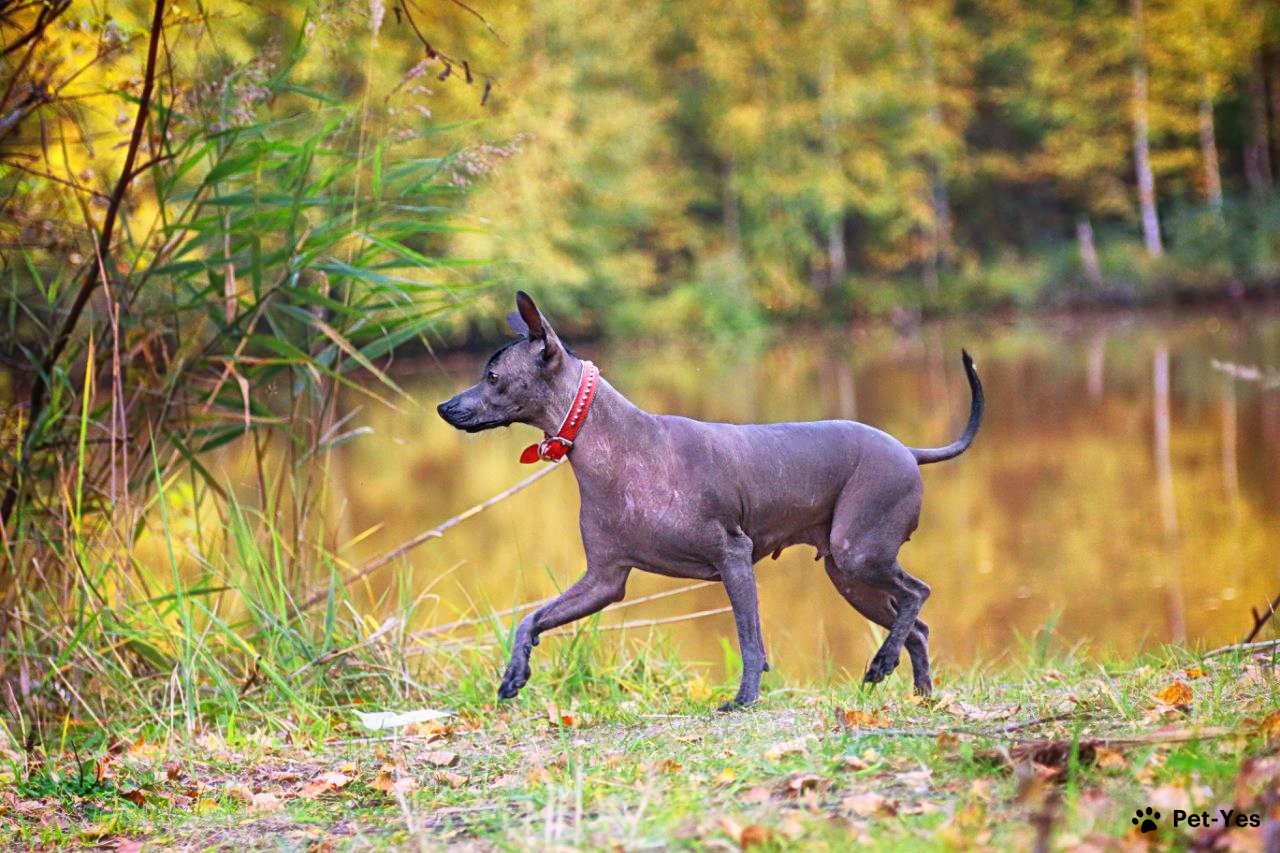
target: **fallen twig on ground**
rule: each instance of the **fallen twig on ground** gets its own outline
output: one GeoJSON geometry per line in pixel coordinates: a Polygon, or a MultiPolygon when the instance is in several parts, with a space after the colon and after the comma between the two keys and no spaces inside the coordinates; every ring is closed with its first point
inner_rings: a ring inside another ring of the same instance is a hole
{"type": "Polygon", "coordinates": [[[1264,641],[1232,644],[1220,647],[1204,653],[1201,658],[1205,660],[1235,652],[1254,652],[1280,648],[1280,639],[1264,641]]]}

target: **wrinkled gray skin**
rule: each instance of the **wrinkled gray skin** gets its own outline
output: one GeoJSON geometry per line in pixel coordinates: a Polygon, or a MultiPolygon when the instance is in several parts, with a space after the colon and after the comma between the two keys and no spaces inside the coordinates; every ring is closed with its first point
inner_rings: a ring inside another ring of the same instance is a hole
{"type": "MultiPolygon", "coordinates": [[[[557,598],[520,622],[499,692],[500,699],[514,698],[530,678],[529,657],[543,632],[595,613],[622,598],[631,568],[675,577],[722,581],[732,606],[744,670],[738,694],[721,711],[743,706],[758,699],[761,673],[767,670],[753,565],[763,557],[798,543],[815,547],[834,586],[857,611],[889,632],[866,671],[863,682],[878,683],[895,669],[904,645],[912,663],[915,690],[927,696],[931,688],[927,625],[917,617],[931,588],[905,571],[896,556],[917,525],[923,493],[918,465],[950,459],[967,449],[977,431],[983,407],[983,393],[969,356],[963,358],[973,398],[970,419],[962,437],[946,448],[910,449],[884,432],[851,420],[737,426],[652,414],[637,408],[603,378],[569,459],[580,487],[580,529],[587,559],[586,574],[557,598]]],[[[448,424],[472,432],[523,422],[554,435],[575,395],[583,362],[566,350],[532,300],[521,291],[509,321],[520,338],[494,353],[480,382],[437,407],[448,424]]]]}

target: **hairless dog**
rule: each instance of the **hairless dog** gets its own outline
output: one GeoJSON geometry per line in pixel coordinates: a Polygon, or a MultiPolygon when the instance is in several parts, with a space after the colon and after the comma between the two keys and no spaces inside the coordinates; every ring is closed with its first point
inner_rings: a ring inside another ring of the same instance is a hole
{"type": "Polygon", "coordinates": [[[961,353],[973,399],[968,424],[958,441],[937,449],[912,449],[878,429],[851,420],[751,425],[708,423],[677,416],[654,415],[637,407],[565,347],[528,295],[519,291],[508,323],[520,337],[493,353],[480,381],[437,407],[443,420],[470,433],[521,422],[542,429],[548,438],[525,451],[522,461],[569,458],[581,492],[580,528],[587,561],[586,574],[554,600],[520,621],[498,696],[513,699],[530,678],[529,656],[541,633],[597,612],[622,598],[632,568],[670,576],[721,581],[732,604],[743,668],[739,691],[721,710],[735,709],[758,699],[761,674],[768,669],[760,624],[754,563],[798,543],[815,547],[835,588],[859,612],[889,632],[864,674],[864,683],[880,682],[896,668],[904,645],[911,661],[915,691],[927,695],[931,688],[927,625],[918,616],[931,588],[900,565],[898,551],[917,526],[923,491],[918,466],[954,458],[969,447],[979,427],[984,395],[971,358],[961,353]]]}

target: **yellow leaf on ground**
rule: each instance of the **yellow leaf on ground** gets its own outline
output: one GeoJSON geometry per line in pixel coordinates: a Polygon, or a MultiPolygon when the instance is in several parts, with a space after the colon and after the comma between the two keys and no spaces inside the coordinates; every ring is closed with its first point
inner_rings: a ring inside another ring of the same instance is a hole
{"type": "Polygon", "coordinates": [[[697,702],[703,701],[710,697],[713,691],[702,676],[697,676],[689,680],[686,689],[688,698],[692,701],[697,702]]]}
{"type": "Polygon", "coordinates": [[[1193,694],[1191,688],[1185,681],[1175,680],[1155,694],[1155,698],[1162,704],[1170,706],[1189,706],[1193,700],[1193,694]]]}
{"type": "Polygon", "coordinates": [[[720,771],[715,780],[718,785],[725,785],[733,782],[736,778],[736,774],[732,768],[726,767],[720,771]]]}
{"type": "Polygon", "coordinates": [[[1185,676],[1189,679],[1196,679],[1204,677],[1206,673],[1200,666],[1192,666],[1185,669],[1184,672],[1185,676]]]}

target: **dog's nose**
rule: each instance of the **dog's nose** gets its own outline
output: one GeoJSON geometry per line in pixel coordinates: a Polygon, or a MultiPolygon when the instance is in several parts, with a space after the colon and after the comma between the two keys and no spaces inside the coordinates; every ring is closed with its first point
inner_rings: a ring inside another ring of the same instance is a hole
{"type": "Polygon", "coordinates": [[[440,403],[437,407],[437,411],[441,418],[447,420],[448,418],[447,414],[450,400],[440,403]]]}

